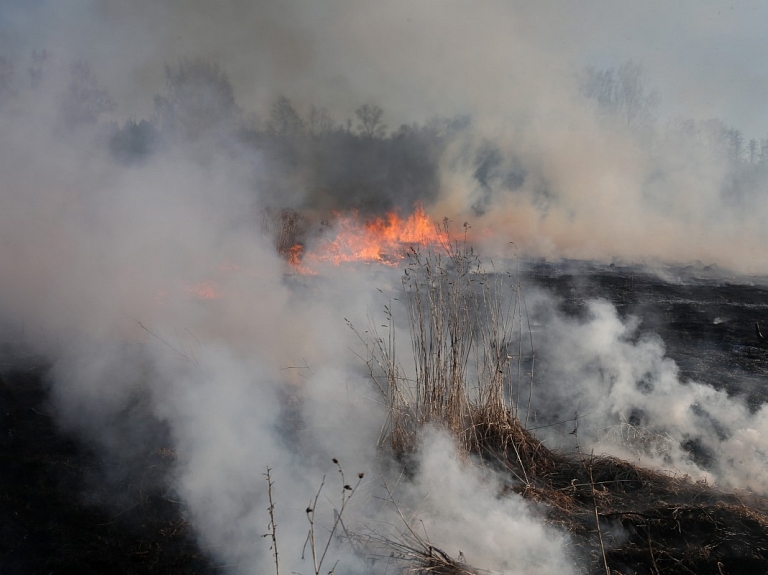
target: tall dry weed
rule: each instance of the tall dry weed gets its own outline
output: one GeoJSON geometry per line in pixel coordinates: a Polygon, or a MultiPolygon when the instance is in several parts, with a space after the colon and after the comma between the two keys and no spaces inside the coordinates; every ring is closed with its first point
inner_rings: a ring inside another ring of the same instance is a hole
{"type": "Polygon", "coordinates": [[[402,278],[402,293],[397,299],[399,309],[393,309],[393,301],[384,308],[386,323],[382,332],[380,323],[371,320],[368,331],[363,334],[355,330],[366,346],[368,367],[389,408],[389,420],[381,439],[397,454],[413,450],[416,432],[425,424],[438,425],[448,430],[457,438],[460,449],[466,453],[479,443],[476,428],[495,421],[506,424],[510,417],[518,418],[521,402],[527,402],[526,413],[530,408],[534,353],[522,287],[517,273],[495,270],[492,264],[485,265],[466,241],[450,241],[446,233],[444,245],[437,249],[419,250],[411,248],[402,278]],[[396,327],[404,318],[409,331],[411,351],[404,362],[400,359],[396,327]]]}

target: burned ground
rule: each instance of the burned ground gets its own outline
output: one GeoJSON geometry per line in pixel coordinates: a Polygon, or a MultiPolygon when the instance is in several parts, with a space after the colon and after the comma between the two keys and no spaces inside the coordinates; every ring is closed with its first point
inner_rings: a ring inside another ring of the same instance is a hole
{"type": "Polygon", "coordinates": [[[634,315],[640,320],[639,333],[655,333],[663,340],[667,353],[679,366],[681,380],[694,380],[745,398],[753,410],[768,401],[768,345],[760,342],[755,333],[755,322],[764,321],[768,327],[768,282],[763,278],[737,278],[707,267],[666,268],[661,272],[640,267],[573,263],[569,265],[540,264],[531,266],[528,277],[530,283],[552,291],[560,298],[562,311],[570,315],[583,315],[588,300],[598,298],[606,299],[614,305],[621,316],[634,315]]]}
{"type": "MultiPolygon", "coordinates": [[[[4,573],[216,573],[225,571],[197,546],[184,509],[170,487],[175,457],[168,437],[162,433],[162,425],[138,407],[119,425],[148,424],[159,428],[154,440],[136,450],[125,472],[105,474],[105,468],[121,465],[57,424],[50,402],[46,361],[13,344],[4,346],[0,360],[0,561],[4,573]]],[[[749,573],[768,572],[768,502],[752,493],[723,493],[704,483],[644,469],[616,458],[557,453],[548,449],[513,419],[484,427],[489,419],[477,414],[478,442],[474,449],[490,464],[510,470],[509,490],[541,504],[549,521],[571,533],[581,572],[605,573],[600,537],[606,549],[604,557],[613,573],[749,573]],[[527,482],[512,479],[527,474],[527,482]]],[[[768,374],[768,351],[755,336],[754,323],[764,319],[768,327],[768,289],[761,284],[709,276],[701,270],[680,270],[672,282],[644,269],[607,266],[561,266],[542,264],[529,266],[525,281],[557,293],[565,314],[582,315],[587,300],[598,297],[612,301],[621,315],[638,315],[642,331],[657,333],[663,339],[669,356],[681,367],[681,377],[707,383],[745,399],[753,410],[768,400],[764,377],[768,374]]],[[[429,548],[422,564],[439,573],[472,573],[471,567],[454,562],[429,548]]]]}
{"type": "Polygon", "coordinates": [[[47,364],[44,359],[23,353],[18,347],[4,346],[0,379],[0,561],[3,574],[14,575],[61,573],[97,574],[108,573],[186,573],[210,574],[220,572],[196,545],[182,505],[175,499],[168,483],[174,452],[159,445],[147,445],[140,451],[141,466],[117,476],[105,473],[105,467],[115,462],[104,459],[99,449],[60,429],[49,404],[46,380],[47,364]]]}

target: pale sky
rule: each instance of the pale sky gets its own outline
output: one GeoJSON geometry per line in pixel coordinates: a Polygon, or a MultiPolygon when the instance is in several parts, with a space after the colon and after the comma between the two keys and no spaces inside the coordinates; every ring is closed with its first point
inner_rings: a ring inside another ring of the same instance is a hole
{"type": "Polygon", "coordinates": [[[32,49],[46,48],[59,62],[85,57],[118,102],[123,115],[145,116],[151,108],[151,97],[163,88],[163,66],[188,55],[216,59],[232,78],[238,100],[244,109],[257,111],[282,92],[298,103],[325,105],[341,120],[363,101],[376,101],[384,107],[393,126],[406,121],[420,121],[435,113],[490,112],[507,98],[536,97],[543,92],[558,89],[561,79],[586,65],[617,66],[629,57],[644,64],[651,85],[661,94],[661,118],[676,115],[701,119],[716,117],[743,130],[747,137],[768,137],[768,2],[660,1],[628,2],[600,0],[573,2],[537,2],[429,0],[392,2],[223,0],[139,0],[128,2],[116,0],[4,0],[0,5],[0,52],[22,59],[21,73],[32,49]]]}

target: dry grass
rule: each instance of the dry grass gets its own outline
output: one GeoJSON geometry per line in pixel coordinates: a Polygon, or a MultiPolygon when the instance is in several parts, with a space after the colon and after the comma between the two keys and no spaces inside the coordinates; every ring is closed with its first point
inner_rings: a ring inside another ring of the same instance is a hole
{"type": "Polygon", "coordinates": [[[387,332],[383,337],[374,321],[364,335],[356,331],[368,349],[367,364],[389,407],[390,419],[382,439],[395,453],[406,453],[415,448],[414,439],[419,429],[426,424],[437,424],[451,431],[458,439],[460,449],[468,455],[480,441],[478,425],[488,421],[506,422],[509,413],[516,417],[521,394],[532,382],[532,367],[523,369],[525,362],[532,366],[533,354],[532,345],[525,338],[524,297],[519,283],[509,273],[489,273],[474,252],[464,244],[447,242],[441,252],[411,250],[402,283],[411,347],[408,365],[404,367],[398,355],[394,314],[390,306],[385,306],[387,332]]]}
{"type": "MultiPolygon", "coordinates": [[[[571,534],[574,563],[580,573],[687,573],[710,574],[768,572],[768,500],[747,494],[726,494],[691,479],[652,471],[613,457],[559,453],[549,449],[528,431],[520,416],[529,412],[533,375],[534,351],[521,285],[511,274],[488,273],[472,250],[455,242],[439,253],[414,251],[404,273],[402,302],[406,308],[412,355],[405,366],[400,360],[394,310],[386,306],[387,331],[382,336],[373,321],[367,332],[358,334],[366,346],[368,367],[389,408],[389,419],[380,444],[400,458],[414,451],[420,428],[427,424],[440,426],[454,434],[460,450],[511,476],[508,490],[543,505],[548,521],[571,534]]],[[[382,540],[408,572],[459,575],[481,573],[437,548],[407,527],[402,538],[382,540]]],[[[672,439],[666,435],[620,422],[615,428],[603,430],[611,437],[663,451],[672,439]]]]}
{"type": "Polygon", "coordinates": [[[308,224],[307,219],[297,211],[289,209],[276,210],[272,209],[264,209],[261,214],[261,229],[272,241],[279,254],[287,260],[292,262],[299,259],[308,224]]]}

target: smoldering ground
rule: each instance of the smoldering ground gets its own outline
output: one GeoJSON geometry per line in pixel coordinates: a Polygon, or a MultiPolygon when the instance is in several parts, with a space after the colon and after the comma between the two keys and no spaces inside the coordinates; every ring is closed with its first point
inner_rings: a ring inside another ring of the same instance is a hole
{"type": "Polygon", "coordinates": [[[762,285],[746,286],[721,278],[691,279],[670,289],[668,284],[638,270],[619,272],[609,267],[584,274],[584,285],[571,285],[567,306],[559,296],[529,292],[540,384],[532,387],[534,411],[538,435],[551,444],[598,453],[611,453],[663,469],[671,469],[718,485],[764,493],[761,431],[764,422],[762,374],[764,358],[760,341],[755,337],[752,316],[761,309],[762,285]],[[607,299],[595,299],[600,281],[613,286],[607,299]],[[642,304],[631,304],[633,292],[641,295],[642,304]],[[670,335],[668,345],[658,334],[670,335]],[[638,274],[637,285],[631,274],[638,274]]]}

